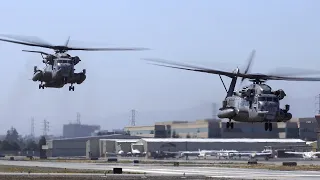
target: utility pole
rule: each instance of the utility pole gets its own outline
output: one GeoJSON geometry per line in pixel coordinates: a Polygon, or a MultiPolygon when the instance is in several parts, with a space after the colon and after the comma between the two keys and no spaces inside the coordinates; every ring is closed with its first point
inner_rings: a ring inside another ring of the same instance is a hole
{"type": "Polygon", "coordinates": [[[34,123],[34,119],[32,116],[31,121],[31,132],[30,136],[33,138],[35,137],[34,128],[35,128],[34,125],[35,127],[34,123]]]}
{"type": "Polygon", "coordinates": [[[44,125],[43,130],[43,135],[46,136],[47,136],[47,132],[49,132],[49,121],[48,121],[45,119],[44,118],[43,125],[44,125]]]}
{"type": "Polygon", "coordinates": [[[134,110],[131,110],[131,126],[135,126],[136,124],[135,118],[136,110],[132,109],[134,110]]]}

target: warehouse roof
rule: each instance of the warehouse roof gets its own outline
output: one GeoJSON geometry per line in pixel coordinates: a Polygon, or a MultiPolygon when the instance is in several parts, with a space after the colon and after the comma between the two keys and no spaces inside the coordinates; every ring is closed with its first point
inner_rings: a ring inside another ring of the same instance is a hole
{"type": "Polygon", "coordinates": [[[240,138],[235,138],[221,139],[223,138],[210,139],[190,138],[143,138],[141,139],[147,142],[236,142],[253,143],[258,142],[279,143],[283,143],[288,142],[286,143],[291,143],[306,142],[300,139],[258,139],[240,138]]]}
{"type": "Polygon", "coordinates": [[[110,141],[114,141],[122,143],[127,142],[136,142],[141,139],[100,139],[100,141],[106,140],[110,141]]]}

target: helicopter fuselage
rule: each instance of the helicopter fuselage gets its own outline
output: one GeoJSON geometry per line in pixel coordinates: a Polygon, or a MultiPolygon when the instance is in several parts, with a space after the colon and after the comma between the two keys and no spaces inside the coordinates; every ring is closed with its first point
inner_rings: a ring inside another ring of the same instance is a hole
{"type": "Polygon", "coordinates": [[[39,81],[44,84],[41,86],[52,88],[61,88],[65,86],[63,85],[70,83],[71,85],[76,83],[79,84],[83,83],[86,78],[85,71],[78,73],[75,73],[74,64],[74,60],[70,59],[72,58],[59,57],[54,59],[50,62],[46,64],[46,67],[42,70],[37,70],[35,66],[34,74],[32,80],[35,81],[39,81]]]}
{"type": "Polygon", "coordinates": [[[288,121],[292,118],[292,114],[288,112],[289,108],[288,104],[285,109],[281,109],[279,101],[285,96],[281,95],[279,97],[279,91],[272,92],[270,87],[264,84],[253,84],[248,87],[243,88],[240,92],[234,92],[233,96],[227,97],[223,103],[223,106],[218,114],[218,118],[226,118],[231,119],[235,121],[242,122],[284,122],[288,121]]]}

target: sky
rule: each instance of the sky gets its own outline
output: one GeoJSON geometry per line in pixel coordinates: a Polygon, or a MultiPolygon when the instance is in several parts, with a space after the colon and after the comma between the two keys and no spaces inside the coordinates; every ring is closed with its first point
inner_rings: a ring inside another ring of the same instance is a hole
{"type": "MultiPolygon", "coordinates": [[[[22,134],[30,134],[31,120],[34,116],[36,133],[41,134],[43,118],[50,122],[50,134],[62,134],[62,124],[75,121],[77,112],[81,112],[81,122],[88,124],[99,123],[104,129],[119,128],[128,124],[131,109],[135,109],[139,112],[177,111],[215,102],[220,103],[226,95],[218,76],[177,70],[153,66],[140,59],[143,58],[159,58],[183,62],[190,62],[230,71],[238,67],[243,68],[251,51],[256,48],[256,56],[251,72],[267,73],[279,67],[290,67],[310,69],[318,69],[320,56],[320,27],[318,22],[320,2],[315,0],[300,1],[296,0],[259,0],[225,1],[209,0],[163,0],[159,1],[141,0],[120,0],[116,1],[106,0],[77,1],[73,0],[65,1],[60,0],[52,1],[29,0],[31,1],[5,0],[0,5],[1,34],[7,34],[36,36],[50,43],[59,45],[64,43],[70,35],[71,37],[69,45],[89,47],[143,47],[152,49],[148,51],[124,52],[93,52],[69,51],[70,55],[78,55],[82,60],[76,67],[77,71],[87,70],[87,80],[81,85],[75,85],[75,92],[69,92],[67,88],[38,90],[38,82],[31,81],[34,66],[43,67],[40,54],[22,53],[22,49],[34,50],[39,48],[0,42],[0,80],[1,84],[0,95],[0,135],[13,125],[22,134]],[[128,119],[116,120],[110,118],[119,114],[128,114],[128,119]]],[[[287,94],[286,98],[294,107],[305,106],[299,103],[299,99],[313,99],[319,92],[320,82],[279,82],[269,81],[273,89],[284,89],[287,94]]],[[[307,113],[297,110],[294,115],[312,116],[312,110],[307,113]]],[[[139,124],[149,123],[147,119],[139,124]]],[[[48,53],[53,50],[43,49],[48,53]]],[[[224,79],[229,85],[229,79],[224,79]]],[[[313,106],[314,102],[308,102],[313,106]]]]}

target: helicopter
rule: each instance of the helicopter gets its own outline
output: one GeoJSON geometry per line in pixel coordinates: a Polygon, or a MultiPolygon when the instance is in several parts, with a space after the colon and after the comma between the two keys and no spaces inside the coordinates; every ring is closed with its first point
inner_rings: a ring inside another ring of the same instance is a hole
{"type": "Polygon", "coordinates": [[[40,53],[43,59],[42,61],[45,65],[43,70],[38,69],[37,66],[34,66],[34,71],[32,79],[35,82],[40,80],[39,89],[50,88],[63,88],[66,84],[70,84],[69,91],[74,91],[74,84],[81,84],[85,81],[86,77],[86,69],[83,69],[82,72],[75,72],[75,66],[82,60],[77,56],[71,56],[66,52],[70,50],[95,51],[123,51],[144,50],[148,50],[145,48],[88,48],[72,47],[68,47],[70,36],[64,45],[58,46],[52,45],[49,43],[43,41],[36,37],[28,36],[5,35],[1,34],[0,36],[6,37],[14,40],[0,38],[0,41],[38,47],[46,48],[54,50],[54,54],[47,53],[42,51],[22,50],[23,52],[40,53]]]}
{"type": "MultiPolygon", "coordinates": [[[[255,50],[253,50],[249,58],[247,66],[244,72],[240,72],[238,66],[234,71],[230,72],[208,68],[182,63],[174,62],[161,59],[144,58],[142,59],[153,63],[149,64],[170,68],[204,73],[215,74],[219,75],[221,81],[227,94],[222,103],[222,105],[217,116],[221,119],[230,119],[226,124],[227,129],[233,129],[234,125],[233,121],[253,123],[265,123],[264,127],[265,131],[272,131],[272,123],[279,122],[287,122],[292,118],[292,114],[289,112],[290,108],[290,105],[286,104],[284,108],[280,108],[280,102],[286,95],[283,89],[274,90],[264,82],[268,80],[300,81],[320,81],[320,77],[294,77],[290,73],[285,76],[283,75],[278,75],[274,74],[272,75],[256,73],[248,73],[255,54],[255,50]],[[246,79],[247,79],[253,83],[243,87],[235,91],[235,88],[238,77],[242,78],[241,83],[246,79]],[[228,90],[221,76],[225,76],[231,78],[231,82],[228,90]]],[[[320,71],[307,71],[305,72],[300,72],[300,74],[318,74],[320,71]]]]}

